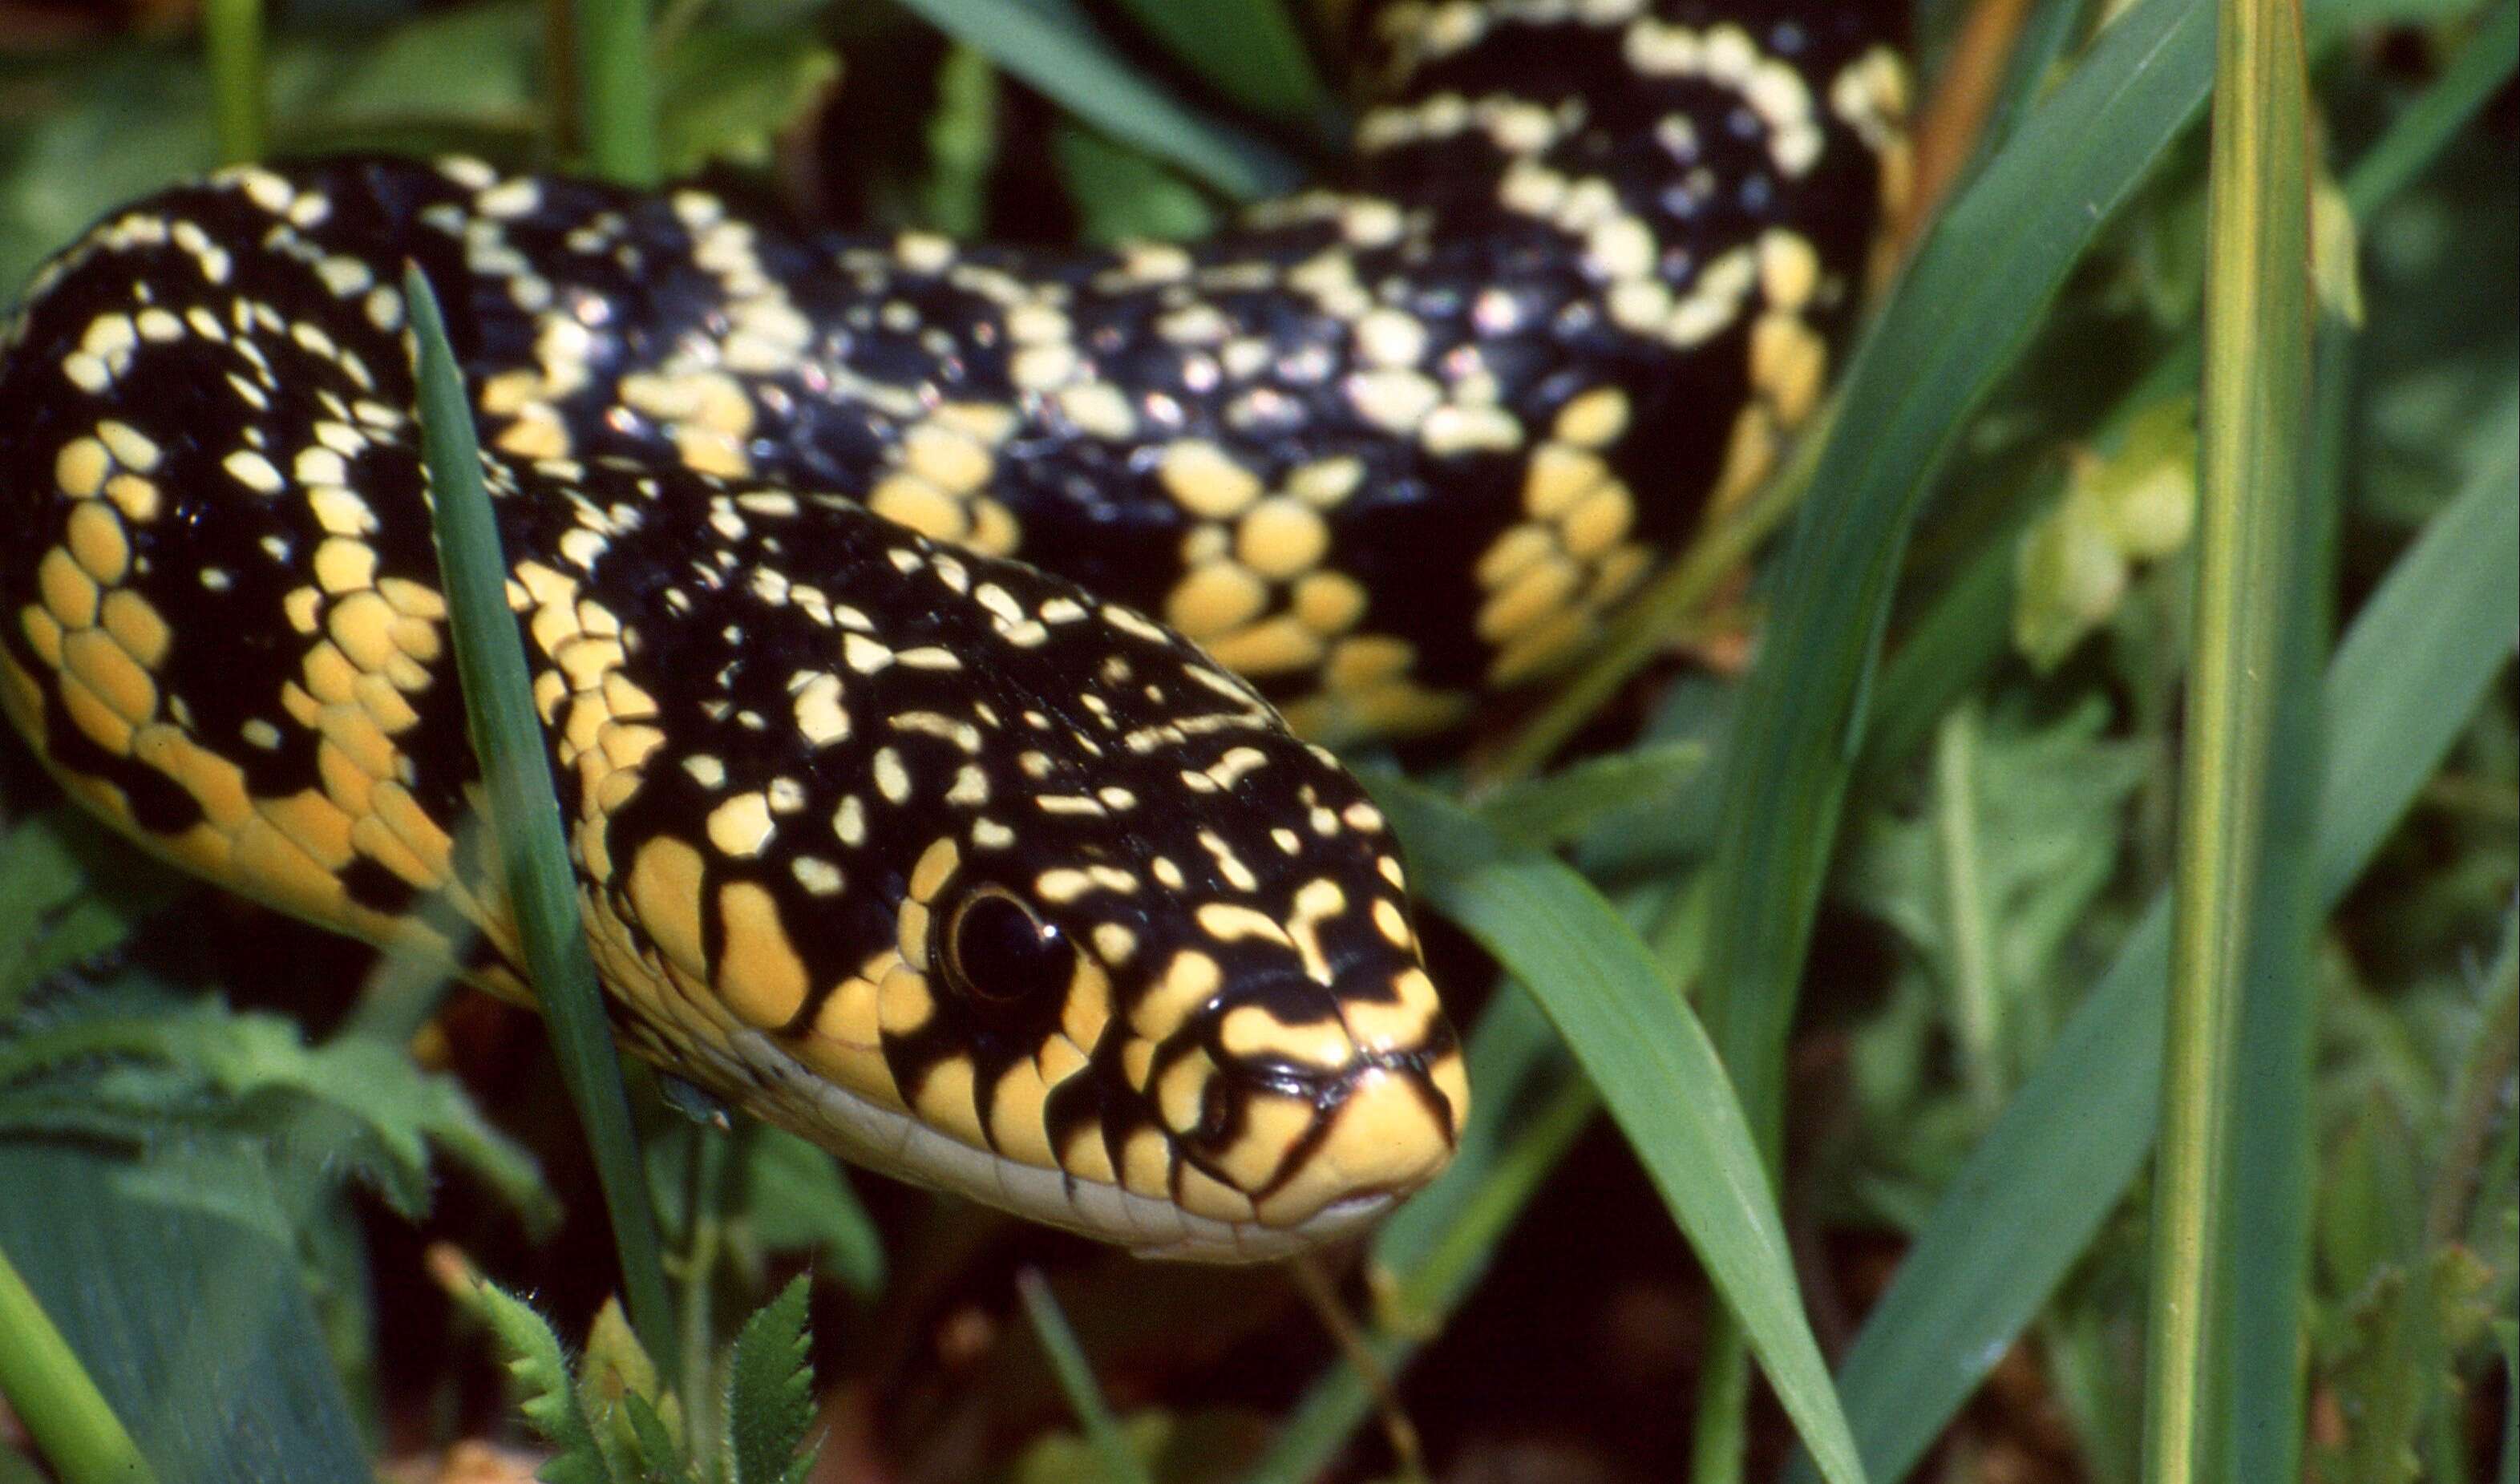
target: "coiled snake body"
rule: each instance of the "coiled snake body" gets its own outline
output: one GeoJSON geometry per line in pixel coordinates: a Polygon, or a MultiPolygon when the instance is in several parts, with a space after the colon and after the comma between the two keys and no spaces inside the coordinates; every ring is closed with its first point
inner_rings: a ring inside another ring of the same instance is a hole
{"type": "Polygon", "coordinates": [[[1817,399],[1882,206],[1904,188],[1903,82],[1867,11],[1793,0],[1448,0],[1375,15],[1382,81],[1340,183],[1264,204],[1214,241],[1067,253],[788,234],[694,189],[648,195],[457,161],[344,160],[232,170],[114,212],[42,272],[10,334],[0,382],[0,702],[74,795],[145,843],[213,880],[333,928],[459,958],[478,980],[522,995],[514,931],[458,825],[476,787],[437,589],[399,293],[407,259],[436,285],[471,389],[597,960],[620,1035],[640,1053],[853,1158],[1156,1254],[1247,1261],[1353,1230],[1443,1166],[1467,1106],[1461,1054],[1418,959],[1393,838],[1320,741],[1431,730],[1574,655],[1703,512],[1754,482],[1817,399]],[[449,941],[446,906],[480,929],[472,949],[449,941]]]}

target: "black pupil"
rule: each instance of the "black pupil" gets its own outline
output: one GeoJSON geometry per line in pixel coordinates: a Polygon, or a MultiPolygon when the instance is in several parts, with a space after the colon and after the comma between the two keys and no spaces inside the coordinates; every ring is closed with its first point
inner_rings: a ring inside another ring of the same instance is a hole
{"type": "Polygon", "coordinates": [[[1064,989],[1071,967],[1071,951],[1058,929],[1034,918],[1025,908],[1006,897],[986,894],[971,901],[958,917],[953,944],[956,964],[968,990],[984,999],[1008,1003],[1041,992],[1064,989]]]}

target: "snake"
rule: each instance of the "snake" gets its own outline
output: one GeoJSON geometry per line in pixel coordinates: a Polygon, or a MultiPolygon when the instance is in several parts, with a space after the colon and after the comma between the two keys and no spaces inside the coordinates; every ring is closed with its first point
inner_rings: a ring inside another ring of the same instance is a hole
{"type": "Polygon", "coordinates": [[[1757,485],[1815,408],[1909,176],[1906,76],[1874,7],[1809,0],[1393,0],[1357,18],[1362,77],[1350,147],[1314,184],[1249,207],[1209,239],[1050,248],[803,226],[689,184],[648,191],[456,158],[328,157],[227,168],[111,212],[37,272],[0,345],[0,704],[70,796],[152,851],[231,891],[531,1001],[517,925],[470,817],[481,801],[432,540],[403,268],[434,285],[472,412],[590,949],[615,1037],[663,1070],[858,1163],[1162,1258],[1259,1262],[1356,1233],[1447,1166],[1468,1116],[1463,1049],[1425,967],[1395,832],[1329,746],[1449,732],[1578,659],[1706,517],[1757,485]]]}

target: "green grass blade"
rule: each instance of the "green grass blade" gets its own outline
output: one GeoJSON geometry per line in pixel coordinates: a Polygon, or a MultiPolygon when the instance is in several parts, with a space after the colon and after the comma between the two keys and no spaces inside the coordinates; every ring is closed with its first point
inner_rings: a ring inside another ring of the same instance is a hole
{"type": "MultiPolygon", "coordinates": [[[[2134,929],[2034,1073],[1946,1189],[1840,1367],[1839,1387],[1867,1464],[1876,1478],[1903,1477],[2041,1306],[2130,1187],[2154,1135],[2170,938],[2166,892],[2134,929]]],[[[2346,633],[2321,687],[2326,744],[2313,873],[2321,912],[2344,894],[2456,738],[2520,637],[2520,567],[2508,555],[2520,541],[2520,405],[2505,404],[2501,443],[2514,454],[2473,480],[2399,562],[2346,633]]]]}
{"type": "Polygon", "coordinates": [[[1508,836],[1536,844],[1560,845],[1575,841],[1607,817],[1645,801],[1667,796],[1704,772],[1710,750],[1701,740],[1680,739],[1644,743],[1621,752],[1583,759],[1548,777],[1505,785],[1481,798],[1476,809],[1483,821],[1508,836]]]}
{"type": "Polygon", "coordinates": [[[1080,15],[1062,0],[901,0],[906,7],[987,56],[1079,116],[1113,136],[1172,161],[1235,199],[1251,200],[1300,179],[1302,172],[1281,154],[1191,112],[1129,66],[1085,25],[1080,15]]]}
{"type": "Polygon", "coordinates": [[[2321,744],[2316,679],[2331,626],[2335,534],[2345,474],[2350,337],[2332,322],[2318,336],[2305,510],[2295,521],[2276,672],[2262,862],[2237,1025],[2233,1117],[2228,1134],[2226,1217],[2219,1224],[2218,1283],[2228,1297],[2228,1343],[2217,1362],[2231,1422],[2220,1476],[2230,1484],[2300,1477],[2304,1419],[2300,1333],[2309,1280],[2314,1151],[2313,1060],[2317,1019],[2312,958],[2322,916],[2310,867],[2317,845],[2317,791],[2321,744]]]}
{"type": "Polygon", "coordinates": [[[1828,497],[1807,507],[1783,558],[1777,598],[1728,757],[1706,1015],[1765,1147],[1774,1146],[1785,1027],[1861,727],[1867,689],[1907,533],[1932,474],[2105,219],[2136,186],[2202,101],[2210,63],[2211,10],[2200,0],[2146,0],[2112,25],[2080,67],[2027,122],[1940,224],[1856,358],[1814,486],[1828,497]]]}
{"type": "Polygon", "coordinates": [[[0,1250],[0,1392],[67,1484],[153,1484],[155,1475],[97,1386],[5,1253],[0,1250]]]}
{"type": "Polygon", "coordinates": [[[1028,1268],[1017,1275],[1016,1285],[1035,1332],[1101,1465],[1102,1478],[1114,1484],[1152,1484],[1148,1470],[1122,1430],[1094,1377],[1092,1369],[1073,1330],[1040,1273],[1028,1268]]]}
{"type": "Polygon", "coordinates": [[[418,374],[422,435],[456,659],[487,800],[487,827],[562,1076],[588,1136],[618,1249],[627,1308],[642,1342],[673,1377],[678,1351],[664,1283],[656,1223],[647,1193],[619,1065],[585,942],[576,882],[557,808],[547,743],[533,707],[523,649],[506,598],[506,563],[481,471],[468,396],[445,337],[440,310],[425,278],[415,266],[405,271],[404,290],[419,355],[418,374]]]}
{"type": "Polygon", "coordinates": [[[202,13],[207,67],[211,86],[214,131],[222,162],[247,163],[263,157],[266,150],[266,119],[264,86],[264,20],[262,0],[206,0],[202,13]]]}
{"type": "Polygon", "coordinates": [[[1540,848],[1511,843],[1470,813],[1426,789],[1394,777],[1376,788],[1407,846],[1425,899],[1470,933],[1534,993],[1588,1075],[1744,1331],[1783,1408],[1832,1482],[1865,1477],[1807,1323],[1762,1161],[1713,1046],[1684,1000],[1632,930],[1587,881],[1540,848]]]}
{"type": "Polygon", "coordinates": [[[590,169],[604,178],[634,187],[653,186],[662,176],[662,157],[649,51],[647,0],[567,0],[574,50],[571,85],[575,95],[581,148],[590,169]]]}
{"type": "Polygon", "coordinates": [[[2273,723],[2289,584],[2287,546],[2298,519],[2310,364],[2309,189],[2307,90],[2299,0],[2220,0],[2215,106],[2212,125],[2193,630],[2188,658],[2173,904],[2170,1004],[2153,1197],[2143,1477],[2157,1484],[2196,1484],[2231,1462],[2231,1414],[2219,1384],[2232,1310],[2218,1284],[2218,1251],[2229,1214],[2228,1166],[2238,1090],[2238,1024],[2259,900],[2273,723]]]}
{"type": "Polygon", "coordinates": [[[1120,0],[1125,11],[1171,51],[1242,106],[1284,123],[1307,128],[1327,138],[1334,128],[1339,108],[1314,64],[1284,0],[1204,0],[1195,6],[1176,0],[1120,0]]]}

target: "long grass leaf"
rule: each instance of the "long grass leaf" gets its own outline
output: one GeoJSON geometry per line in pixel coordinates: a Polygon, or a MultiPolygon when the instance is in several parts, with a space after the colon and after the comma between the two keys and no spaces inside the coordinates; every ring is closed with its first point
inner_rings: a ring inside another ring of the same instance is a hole
{"type": "Polygon", "coordinates": [[[264,12],[262,0],[206,0],[202,16],[212,99],[213,125],[221,161],[233,164],[258,160],[265,153],[267,128],[264,82],[264,12]]]}
{"type": "Polygon", "coordinates": [[[1292,183],[1303,173],[1281,154],[1191,112],[1130,67],[1085,25],[1072,6],[1034,0],[901,0],[906,7],[979,51],[1103,131],[1176,163],[1229,196],[1249,200],[1292,183]]]}
{"type": "Polygon", "coordinates": [[[620,1257],[626,1305],[643,1344],[671,1373],[678,1369],[655,1218],[648,1196],[620,1070],[584,935],[576,881],[560,821],[546,742],[533,706],[523,650],[506,597],[506,564],[490,501],[483,487],[470,406],[430,287],[416,266],[405,271],[404,290],[416,343],[422,433],[455,655],[487,800],[486,817],[500,879],[511,898],[528,970],[549,1024],[563,1081],[586,1130],[620,1257]]]}
{"type": "MultiPolygon", "coordinates": [[[[2167,893],[2158,897],[2001,1117],[1948,1185],[1840,1367],[1839,1387],[1867,1465],[1877,1479],[1903,1477],[2035,1314],[2127,1191],[2154,1138],[2170,936],[2167,893]]],[[[2313,872],[2321,912],[2340,899],[2433,771],[2520,640],[2520,565],[2508,558],[2520,538],[2520,403],[2503,406],[2501,442],[2513,455],[2474,478],[2397,563],[2347,631],[2322,685],[2325,750],[2313,872]]]]}
{"type": "Polygon", "coordinates": [[[2317,785],[2322,743],[2316,679],[2328,643],[2335,539],[2344,476],[2351,337],[2333,322],[2319,334],[2314,383],[2316,406],[2304,483],[2305,507],[2294,521],[2274,689],[2263,855],[2237,1023],[2233,1115],[2227,1136],[2225,1218],[2219,1224],[2217,1286],[2228,1296],[2227,1344],[2217,1362],[2231,1425],[2219,1476],[2232,1484],[2300,1477],[2303,1429],[2302,1307],[2309,1277],[2313,1145],[2312,1066],[2317,1016],[2312,959],[2321,914],[2310,866],[2317,845],[2317,785]]]}
{"type": "Polygon", "coordinates": [[[1245,107],[1283,122],[1327,135],[1334,125],[1338,107],[1309,54],[1284,0],[1207,0],[1189,6],[1177,0],[1120,0],[1129,14],[1179,57],[1245,107]]]}
{"type": "Polygon", "coordinates": [[[1780,1223],[1758,1151],[1713,1046],[1684,1000],[1629,926],[1586,880],[1541,848],[1512,843],[1468,812],[1421,787],[1393,778],[1376,787],[1418,871],[1418,888],[1436,909],[1462,926],[1533,992],[1583,1068],[1743,1329],[1787,1415],[1832,1482],[1864,1477],[1803,1312],[1780,1223]]]}
{"type": "Polygon", "coordinates": [[[2310,182],[2307,88],[2299,0],[2219,0],[2217,75],[2209,168],[2204,386],[2200,405],[2199,512],[2173,897],[2171,979],[2153,1198],[2143,1475],[2156,1484],[2195,1484],[2230,1462],[2232,1417],[2219,1383],[2232,1311],[2218,1282],[2238,1079],[2237,1034],[2261,886],[2271,755],[2289,585],[2287,547],[2297,521],[2310,367],[2310,182]]]}

